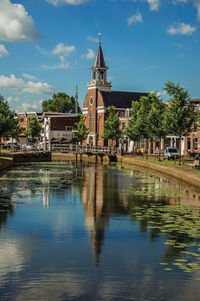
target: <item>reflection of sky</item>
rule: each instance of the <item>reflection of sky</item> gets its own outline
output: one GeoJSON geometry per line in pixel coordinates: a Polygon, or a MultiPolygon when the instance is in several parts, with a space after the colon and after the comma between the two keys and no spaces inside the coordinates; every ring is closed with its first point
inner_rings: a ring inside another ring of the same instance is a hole
{"type": "MultiPolygon", "coordinates": [[[[145,301],[149,300],[164,301],[198,301],[200,290],[199,282],[194,280],[199,274],[184,274],[178,269],[170,272],[164,271],[161,265],[166,246],[164,244],[166,238],[162,235],[157,237],[156,242],[150,240],[148,231],[143,233],[139,232],[139,223],[131,224],[129,214],[121,214],[112,211],[109,206],[109,194],[106,194],[106,199],[96,198],[100,205],[95,212],[97,213],[95,223],[85,226],[87,215],[92,214],[93,210],[86,212],[79,193],[74,196],[75,183],[73,189],[69,188],[60,190],[50,190],[50,204],[48,208],[43,206],[43,190],[39,190],[36,194],[29,194],[26,189],[27,196],[20,205],[21,196],[15,193],[16,208],[13,216],[8,218],[4,233],[0,237],[0,296],[6,300],[8,294],[12,300],[88,300],[130,300],[145,301]],[[89,233],[94,226],[99,227],[105,231],[98,268],[95,264],[94,256],[89,233]],[[106,208],[110,223],[103,224],[104,220],[102,213],[106,208]],[[192,298],[190,295],[193,289],[192,298]]],[[[118,184],[121,189],[115,196],[122,206],[126,199],[124,192],[129,185],[135,185],[135,179],[123,175],[124,172],[117,171],[118,176],[114,177],[114,169],[104,171],[99,167],[95,185],[101,185],[106,172],[106,177],[112,177],[111,182],[106,182],[106,190],[110,189],[109,185],[113,182],[116,193],[118,184]]],[[[159,190],[158,181],[152,184],[159,190]]],[[[87,191],[88,187],[86,183],[83,192],[87,191]]],[[[92,202],[92,192],[88,191],[90,197],[92,202]]],[[[99,195],[101,190],[96,187],[99,195]]]]}

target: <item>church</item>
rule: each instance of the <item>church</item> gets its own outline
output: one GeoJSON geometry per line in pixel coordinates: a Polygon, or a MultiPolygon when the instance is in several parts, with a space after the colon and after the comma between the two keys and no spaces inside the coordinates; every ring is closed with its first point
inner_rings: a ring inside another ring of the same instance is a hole
{"type": "Polygon", "coordinates": [[[146,96],[148,93],[136,92],[114,91],[111,90],[112,84],[108,81],[107,76],[108,68],[105,63],[104,57],[101,45],[100,41],[98,50],[94,64],[91,69],[92,75],[91,82],[88,83],[88,92],[85,98],[82,110],[84,117],[84,121],[89,131],[86,142],[87,144],[95,146],[108,146],[108,141],[102,138],[104,130],[104,122],[107,116],[106,109],[109,106],[115,106],[117,116],[119,117],[122,129],[125,128],[128,121],[131,108],[132,101],[139,100],[141,96],[146,96]]]}

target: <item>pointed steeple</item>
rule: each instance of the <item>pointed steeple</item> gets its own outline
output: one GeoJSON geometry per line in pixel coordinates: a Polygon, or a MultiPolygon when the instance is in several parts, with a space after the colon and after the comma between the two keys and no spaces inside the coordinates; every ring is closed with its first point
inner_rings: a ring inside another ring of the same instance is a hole
{"type": "Polygon", "coordinates": [[[101,44],[100,42],[99,45],[99,46],[97,54],[93,68],[103,68],[108,69],[105,64],[105,62],[102,49],[101,44]]]}
{"type": "Polygon", "coordinates": [[[107,80],[107,74],[108,68],[105,63],[104,57],[101,45],[101,38],[99,42],[99,46],[98,50],[94,64],[91,69],[92,69],[92,79],[90,83],[88,83],[88,89],[98,88],[99,90],[104,91],[111,91],[111,83],[108,83],[107,80]]]}
{"type": "Polygon", "coordinates": [[[75,113],[78,114],[78,88],[76,84],[76,88],[75,99],[75,113]]]}

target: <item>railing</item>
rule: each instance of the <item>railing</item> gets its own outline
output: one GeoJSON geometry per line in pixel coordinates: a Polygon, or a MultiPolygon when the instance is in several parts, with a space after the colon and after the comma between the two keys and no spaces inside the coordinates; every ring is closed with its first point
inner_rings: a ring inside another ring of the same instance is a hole
{"type": "Polygon", "coordinates": [[[51,145],[51,151],[57,152],[58,151],[69,153],[85,154],[92,155],[96,155],[111,154],[115,154],[119,153],[119,150],[116,148],[110,147],[92,146],[73,145],[63,145],[63,146],[59,144],[58,145],[54,144],[56,145],[51,145]]]}

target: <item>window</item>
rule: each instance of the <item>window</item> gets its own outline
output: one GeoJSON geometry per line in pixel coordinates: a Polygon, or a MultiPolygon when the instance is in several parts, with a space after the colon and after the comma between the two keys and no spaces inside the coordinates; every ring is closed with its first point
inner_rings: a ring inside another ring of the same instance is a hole
{"type": "Polygon", "coordinates": [[[191,150],[191,138],[188,137],[187,140],[187,150],[191,150]]]}
{"type": "Polygon", "coordinates": [[[93,112],[90,112],[89,121],[89,128],[90,132],[93,132],[94,128],[94,119],[93,112]]]}
{"type": "Polygon", "coordinates": [[[71,127],[67,126],[66,125],[65,130],[70,132],[74,129],[71,127]]]}
{"type": "Polygon", "coordinates": [[[103,80],[104,78],[104,71],[101,71],[100,75],[100,79],[103,80]]]}
{"type": "Polygon", "coordinates": [[[197,123],[196,122],[194,123],[193,132],[197,132],[197,123]]]}
{"type": "Polygon", "coordinates": [[[126,123],[124,121],[122,124],[122,130],[124,130],[126,126],[126,123]]]}
{"type": "Polygon", "coordinates": [[[198,138],[193,138],[193,148],[194,150],[198,150],[198,138]]]}

